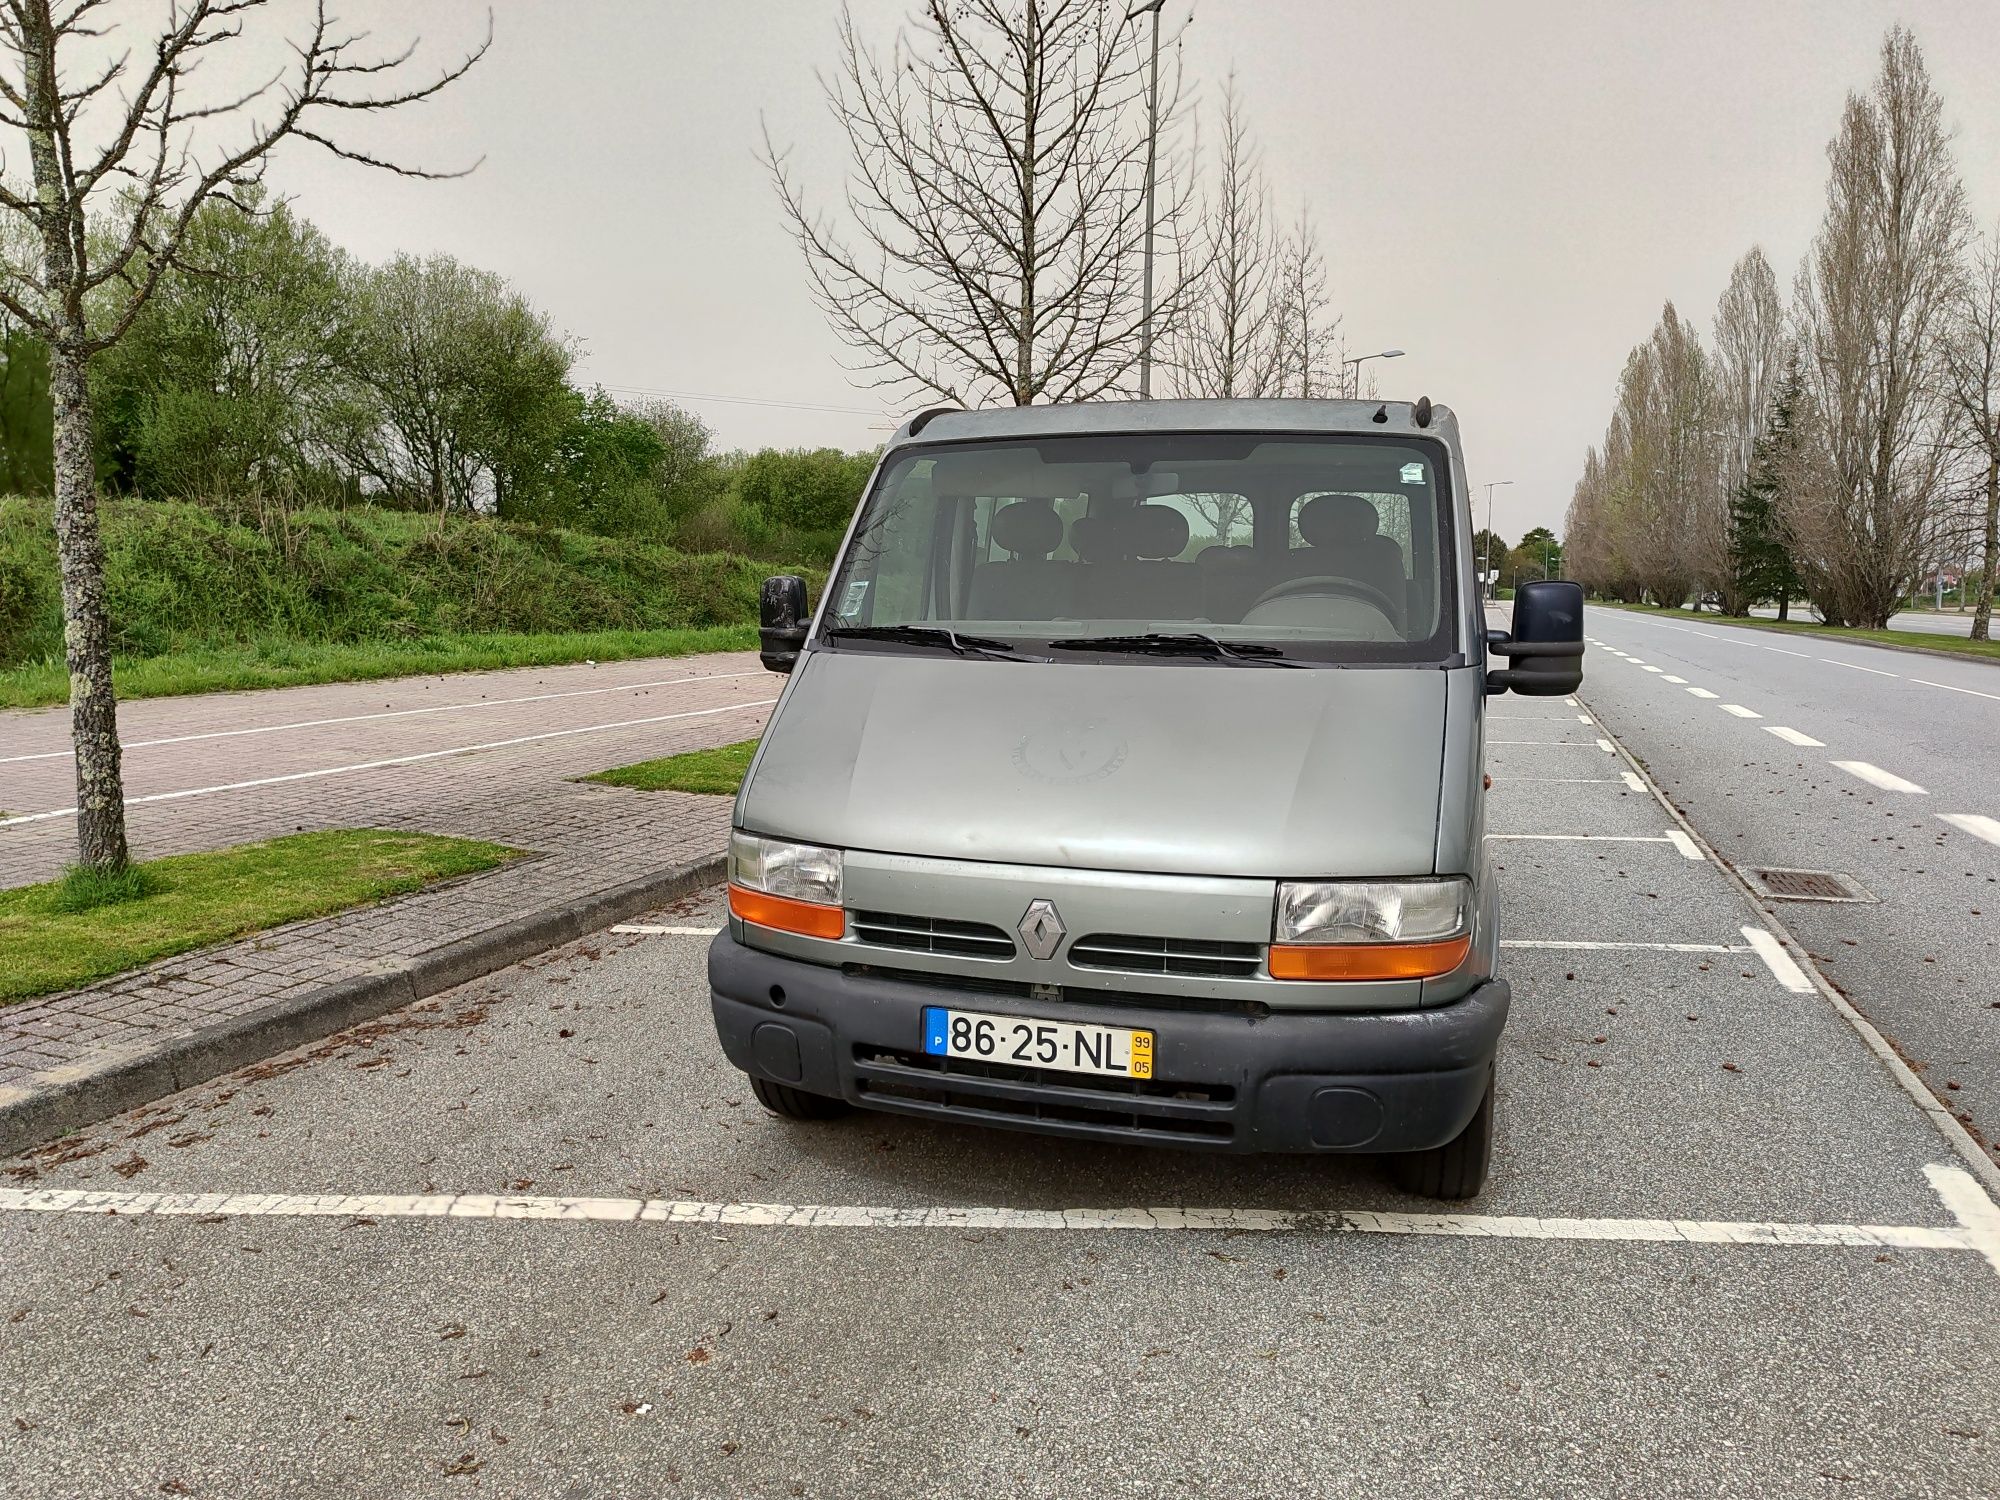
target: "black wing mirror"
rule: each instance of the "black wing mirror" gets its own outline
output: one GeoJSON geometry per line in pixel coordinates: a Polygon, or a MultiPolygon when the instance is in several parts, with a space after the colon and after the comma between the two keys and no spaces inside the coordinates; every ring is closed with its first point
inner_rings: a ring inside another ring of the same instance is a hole
{"type": "Polygon", "coordinates": [[[1524,583],[1517,587],[1511,637],[1488,640],[1488,651],[1508,657],[1515,665],[1487,672],[1488,693],[1510,690],[1528,696],[1561,696],[1574,692],[1582,684],[1583,626],[1583,592],[1580,585],[1571,581],[1543,580],[1524,583]]]}
{"type": "Polygon", "coordinates": [[[805,581],[799,575],[777,575],[764,579],[760,589],[760,659],[766,669],[778,673],[790,673],[795,666],[806,637],[809,619],[805,581]]]}

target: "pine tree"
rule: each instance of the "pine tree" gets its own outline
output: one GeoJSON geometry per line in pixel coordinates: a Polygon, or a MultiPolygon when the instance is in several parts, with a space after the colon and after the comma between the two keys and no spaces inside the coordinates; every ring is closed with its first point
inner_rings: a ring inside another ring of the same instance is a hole
{"type": "Polygon", "coordinates": [[[1804,592],[1778,514],[1778,503],[1797,445],[1794,419],[1803,381],[1796,356],[1788,366],[1774,399],[1764,432],[1756,442],[1748,472],[1731,499],[1729,556],[1735,595],[1748,605],[1766,597],[1777,599],[1780,619],[1787,618],[1790,596],[1804,592]]]}

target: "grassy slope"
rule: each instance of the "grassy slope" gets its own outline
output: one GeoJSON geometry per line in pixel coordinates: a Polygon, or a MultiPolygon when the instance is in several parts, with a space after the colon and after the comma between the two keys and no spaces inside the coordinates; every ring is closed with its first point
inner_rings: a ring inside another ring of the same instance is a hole
{"type": "Polygon", "coordinates": [[[516,856],[513,850],[479,841],[378,830],[342,830],[301,834],[224,850],[165,858],[140,865],[124,884],[129,898],[91,905],[88,882],[74,879],[0,891],[0,1003],[64,990],[204,945],[418,889],[433,881],[492,868],[516,856]]]}
{"type": "MultiPolygon", "coordinates": [[[[777,567],[726,553],[688,554],[649,540],[602,537],[475,518],[450,519],[373,509],[301,511],[255,524],[188,503],[125,501],[104,504],[108,599],[123,690],[133,696],[510,665],[526,665],[749,646],[760,578],[777,567]]],[[[52,702],[66,697],[52,534],[46,500],[0,498],[0,707],[52,702]]]]}
{"type": "Polygon", "coordinates": [[[734,795],[746,773],[759,741],[751,740],[730,745],[652,760],[598,773],[581,779],[646,791],[666,790],[715,795],[734,795]]]}
{"type": "Polygon", "coordinates": [[[1926,632],[1831,627],[1809,621],[1780,621],[1764,618],[1739,618],[1647,606],[1622,604],[1592,599],[1592,605],[1632,612],[1794,634],[1920,649],[1941,654],[2000,662],[2000,641],[1975,642],[1968,639],[1926,632]]]}

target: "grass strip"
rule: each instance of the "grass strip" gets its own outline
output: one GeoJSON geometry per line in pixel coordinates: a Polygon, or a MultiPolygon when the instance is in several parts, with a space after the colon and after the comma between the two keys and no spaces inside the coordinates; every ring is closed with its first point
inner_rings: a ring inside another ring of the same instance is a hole
{"type": "Polygon", "coordinates": [[[1930,632],[1833,627],[1810,621],[1784,621],[1756,617],[1746,618],[1592,599],[1593,606],[1651,615],[1827,639],[1885,645],[1937,654],[2000,662],[2000,641],[1981,641],[1930,632]]]}
{"type": "Polygon", "coordinates": [[[0,1004],[71,988],[205,945],[417,890],[439,880],[495,868],[519,852],[493,843],[418,833],[362,829],[309,832],[220,850],[173,856],[135,865],[115,877],[101,877],[77,868],[58,881],[0,891],[0,1004]]]}
{"type": "Polygon", "coordinates": [[[758,743],[755,739],[716,748],[684,753],[604,771],[579,779],[645,791],[676,791],[712,795],[734,795],[748,769],[758,743]]]}
{"type": "MultiPolygon", "coordinates": [[[[124,699],[377,679],[402,676],[754,649],[758,636],[753,624],[702,628],[534,634],[448,634],[401,640],[334,643],[271,639],[228,648],[196,648],[167,655],[116,660],[114,667],[115,690],[124,699]]],[[[68,702],[69,681],[63,661],[52,658],[0,671],[0,708],[38,707],[68,702]]]]}

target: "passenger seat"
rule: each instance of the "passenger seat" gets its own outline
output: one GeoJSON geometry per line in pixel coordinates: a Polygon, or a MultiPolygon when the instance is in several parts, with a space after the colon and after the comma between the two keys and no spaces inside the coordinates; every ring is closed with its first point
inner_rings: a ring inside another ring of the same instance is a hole
{"type": "Polygon", "coordinates": [[[1051,501],[1036,499],[1012,502],[996,511],[990,524],[990,541],[1010,554],[1009,561],[987,561],[974,570],[967,610],[971,618],[989,620],[1048,620],[1070,613],[1074,564],[1050,559],[1064,539],[1064,523],[1051,501]]]}
{"type": "Polygon", "coordinates": [[[1078,600],[1079,613],[1105,618],[1144,620],[1190,620],[1198,617],[1202,608],[1202,576],[1196,565],[1172,560],[1187,547],[1190,531],[1186,516],[1171,506],[1142,504],[1130,510],[1082,517],[1072,526],[1072,540],[1080,558],[1078,600]]]}

